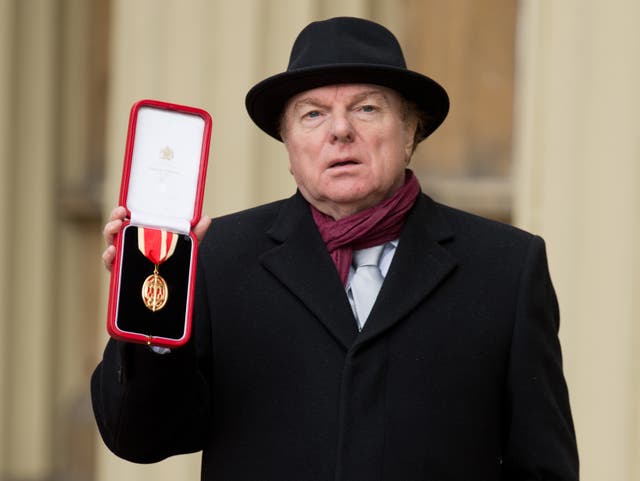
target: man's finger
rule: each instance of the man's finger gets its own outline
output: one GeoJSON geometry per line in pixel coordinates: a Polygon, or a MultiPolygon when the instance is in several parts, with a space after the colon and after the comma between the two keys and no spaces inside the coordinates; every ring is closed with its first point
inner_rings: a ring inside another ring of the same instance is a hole
{"type": "Polygon", "coordinates": [[[107,247],[113,245],[114,237],[120,230],[125,219],[126,219],[127,213],[126,209],[122,206],[118,206],[112,210],[108,220],[103,230],[103,236],[107,247]]]}
{"type": "Polygon", "coordinates": [[[108,222],[105,226],[103,232],[103,236],[107,247],[113,245],[114,238],[116,234],[120,231],[123,221],[118,219],[108,222]]]}
{"type": "Polygon", "coordinates": [[[116,253],[116,249],[115,246],[111,245],[103,252],[102,257],[105,268],[109,271],[111,271],[113,262],[115,258],[116,253]]]}
{"type": "Polygon", "coordinates": [[[127,213],[126,208],[122,206],[118,206],[112,210],[110,215],[109,217],[109,221],[115,220],[117,219],[124,220],[126,217],[127,213]]]}

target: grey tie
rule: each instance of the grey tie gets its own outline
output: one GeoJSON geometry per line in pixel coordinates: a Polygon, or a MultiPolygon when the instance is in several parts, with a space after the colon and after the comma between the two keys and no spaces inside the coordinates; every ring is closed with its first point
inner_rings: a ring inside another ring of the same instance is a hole
{"type": "Polygon", "coordinates": [[[384,280],[378,265],[379,261],[384,245],[380,245],[353,252],[353,263],[355,270],[351,280],[350,287],[354,302],[355,314],[359,329],[362,329],[376,300],[379,291],[384,280]]]}

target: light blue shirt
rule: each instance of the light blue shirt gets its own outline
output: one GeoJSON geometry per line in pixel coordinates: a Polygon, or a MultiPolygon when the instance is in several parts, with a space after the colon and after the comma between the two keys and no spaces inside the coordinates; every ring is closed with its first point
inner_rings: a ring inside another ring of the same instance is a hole
{"type": "MultiPolygon", "coordinates": [[[[395,239],[384,244],[384,247],[379,260],[378,265],[383,278],[386,278],[389,268],[396,251],[400,239],[395,239]]],[[[350,287],[352,278],[355,271],[352,264],[350,268],[347,282],[345,288],[350,305],[353,311],[355,312],[355,305],[352,293],[350,287]]]]}

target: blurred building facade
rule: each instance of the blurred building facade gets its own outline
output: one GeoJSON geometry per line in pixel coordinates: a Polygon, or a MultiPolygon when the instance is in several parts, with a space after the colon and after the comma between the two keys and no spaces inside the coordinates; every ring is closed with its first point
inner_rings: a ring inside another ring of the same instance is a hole
{"type": "Polygon", "coordinates": [[[105,319],[108,277],[101,265],[102,224],[117,200],[129,108],[136,99],[153,98],[203,107],[215,117],[205,205],[207,214],[218,215],[290,195],[294,188],[283,147],[254,128],[244,110],[244,94],[256,81],[285,69],[291,42],[308,21],[339,15],[361,16],[381,22],[397,33],[411,67],[434,77],[446,87],[452,99],[451,114],[439,131],[419,147],[412,164],[425,190],[440,201],[520,226],[545,237],[562,315],[561,338],[585,481],[630,481],[640,479],[640,329],[640,253],[640,89],[640,4],[635,0],[447,0],[52,0],[0,0],[0,219],[5,232],[0,237],[0,481],[82,481],[199,479],[199,455],[181,456],[153,466],[139,466],[117,459],[101,444],[91,415],[88,382],[106,340],[105,319]]]}

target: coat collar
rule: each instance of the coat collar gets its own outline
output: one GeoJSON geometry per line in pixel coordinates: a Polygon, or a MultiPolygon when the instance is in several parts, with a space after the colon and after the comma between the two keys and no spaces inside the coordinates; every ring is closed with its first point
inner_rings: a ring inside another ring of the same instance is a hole
{"type": "Polygon", "coordinates": [[[351,309],[337,271],[315,225],[307,202],[299,192],[284,203],[276,219],[266,234],[279,243],[276,247],[264,253],[260,261],[277,279],[299,298],[346,350],[356,346],[384,332],[398,322],[435,289],[455,266],[456,261],[441,243],[453,237],[453,232],[433,201],[421,194],[409,214],[401,235],[399,245],[375,305],[363,330],[358,334],[351,309]]]}

